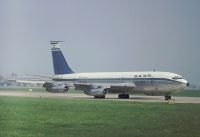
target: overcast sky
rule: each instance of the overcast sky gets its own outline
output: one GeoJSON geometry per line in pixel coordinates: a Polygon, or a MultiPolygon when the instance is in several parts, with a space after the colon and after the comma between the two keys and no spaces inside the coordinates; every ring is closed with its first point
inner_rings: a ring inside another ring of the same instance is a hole
{"type": "Polygon", "coordinates": [[[52,60],[49,41],[52,40],[65,40],[61,48],[71,67],[76,72],[94,72],[117,71],[150,71],[154,69],[161,71],[168,71],[178,73],[194,84],[200,85],[200,30],[200,0],[0,0],[0,74],[5,76],[14,72],[20,75],[27,73],[50,75],[53,74],[52,60]]]}

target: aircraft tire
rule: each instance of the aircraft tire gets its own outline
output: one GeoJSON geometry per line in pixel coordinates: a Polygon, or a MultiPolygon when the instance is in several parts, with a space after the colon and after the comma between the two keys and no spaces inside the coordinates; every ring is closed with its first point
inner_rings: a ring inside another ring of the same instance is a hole
{"type": "Polygon", "coordinates": [[[118,97],[120,99],[129,99],[129,94],[119,94],[118,97]]]}
{"type": "Polygon", "coordinates": [[[94,99],[105,99],[105,95],[100,95],[102,96],[94,96],[94,99]]]}
{"type": "Polygon", "coordinates": [[[165,99],[166,101],[171,99],[171,96],[167,95],[166,97],[165,95],[165,99]]]}

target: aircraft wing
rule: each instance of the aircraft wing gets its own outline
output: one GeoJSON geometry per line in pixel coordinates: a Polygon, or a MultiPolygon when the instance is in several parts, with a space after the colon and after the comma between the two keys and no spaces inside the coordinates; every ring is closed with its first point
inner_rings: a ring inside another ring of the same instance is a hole
{"type": "Polygon", "coordinates": [[[75,83],[74,85],[75,89],[80,90],[86,91],[96,89],[108,89],[109,93],[117,93],[126,92],[132,90],[136,87],[134,83],[126,83],[114,84],[116,83],[110,84],[103,84],[105,83],[99,84],[99,83],[97,84],[93,83],[95,84],[83,83],[75,83]]]}
{"type": "Polygon", "coordinates": [[[28,74],[28,77],[13,79],[9,79],[7,80],[12,81],[20,83],[35,84],[44,84],[46,82],[50,82],[55,83],[51,80],[53,79],[57,79],[57,77],[53,76],[39,75],[25,73],[27,76],[28,74]],[[30,76],[32,77],[29,77],[30,76]]]}
{"type": "Polygon", "coordinates": [[[44,84],[45,82],[46,81],[42,81],[28,80],[16,80],[16,82],[20,83],[24,83],[37,84],[44,84]]]}
{"type": "Polygon", "coordinates": [[[7,80],[11,82],[21,83],[32,84],[44,84],[46,82],[53,81],[51,79],[45,78],[47,79],[41,78],[30,78],[26,77],[28,78],[18,78],[12,79],[8,78],[7,80]]]}
{"type": "Polygon", "coordinates": [[[90,89],[92,85],[91,84],[83,83],[74,83],[74,86],[76,90],[84,90],[82,91],[90,89]]]}
{"type": "Polygon", "coordinates": [[[55,79],[57,77],[53,76],[49,76],[43,75],[38,75],[25,73],[25,74],[31,76],[35,77],[39,78],[37,77],[42,78],[51,79],[55,79]]]}

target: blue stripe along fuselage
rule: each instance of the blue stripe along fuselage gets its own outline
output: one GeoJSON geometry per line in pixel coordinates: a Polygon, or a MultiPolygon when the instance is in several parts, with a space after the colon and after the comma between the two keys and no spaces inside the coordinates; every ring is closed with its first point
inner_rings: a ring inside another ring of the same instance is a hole
{"type": "MultiPolygon", "coordinates": [[[[142,82],[140,81],[148,82],[146,81],[150,82],[154,81],[155,82],[162,82],[160,81],[165,82],[163,81],[169,82],[173,82],[178,84],[183,82],[165,78],[92,78],[76,79],[67,79],[55,78],[52,80],[57,81],[67,81],[65,82],[69,81],[73,82],[88,83],[127,83],[142,82]]],[[[183,84],[185,84],[184,82],[183,84]]]]}

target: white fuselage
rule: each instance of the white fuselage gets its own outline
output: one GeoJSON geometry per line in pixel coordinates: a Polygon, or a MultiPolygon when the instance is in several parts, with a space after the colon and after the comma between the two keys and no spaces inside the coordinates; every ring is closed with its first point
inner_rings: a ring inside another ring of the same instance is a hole
{"type": "Polygon", "coordinates": [[[172,92],[183,89],[187,86],[188,82],[179,75],[174,73],[168,72],[160,72],[149,71],[145,72],[108,72],[88,73],[76,73],[61,75],[56,75],[54,79],[54,80],[59,81],[65,81],[72,84],[77,83],[90,84],[97,85],[101,85],[106,88],[109,88],[117,86],[120,87],[132,87],[134,88],[130,91],[118,91],[121,92],[142,92],[150,95],[154,95],[169,94],[172,92]]]}

